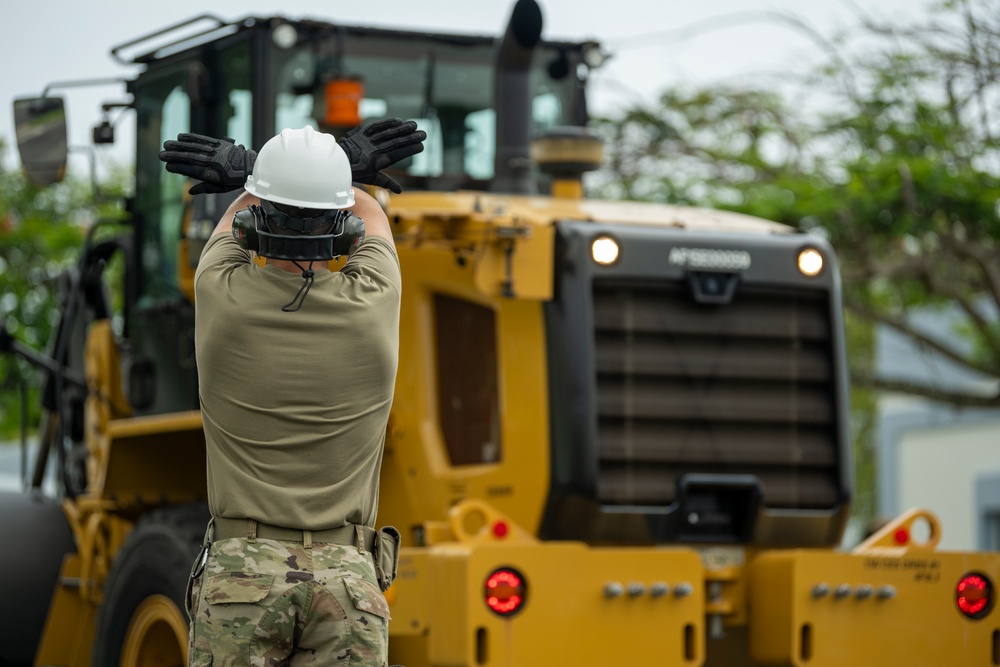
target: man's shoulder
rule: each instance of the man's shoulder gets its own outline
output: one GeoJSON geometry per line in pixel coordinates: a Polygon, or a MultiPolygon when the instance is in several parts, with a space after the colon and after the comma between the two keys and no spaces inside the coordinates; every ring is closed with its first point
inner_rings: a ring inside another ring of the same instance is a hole
{"type": "Polygon", "coordinates": [[[392,241],[381,236],[372,235],[365,237],[355,255],[366,247],[370,250],[375,250],[385,256],[390,257],[398,264],[398,254],[395,245],[392,241]]]}
{"type": "Polygon", "coordinates": [[[196,284],[205,273],[229,267],[236,267],[250,264],[252,260],[250,253],[238,244],[231,234],[221,233],[212,236],[206,244],[200,256],[195,278],[196,284]]]}
{"type": "Polygon", "coordinates": [[[380,236],[369,236],[364,239],[357,250],[353,253],[342,271],[348,275],[355,275],[388,282],[398,290],[401,282],[399,259],[395,246],[391,241],[380,236]]]}
{"type": "Polygon", "coordinates": [[[251,254],[248,250],[240,246],[231,233],[216,233],[208,240],[202,251],[199,262],[199,268],[221,262],[226,263],[246,264],[252,261],[251,254]]]}
{"type": "Polygon", "coordinates": [[[212,302],[214,296],[233,287],[231,279],[235,273],[240,273],[252,265],[250,253],[239,245],[230,234],[216,234],[209,239],[204,248],[200,257],[194,280],[196,304],[205,304],[207,300],[212,302]]]}

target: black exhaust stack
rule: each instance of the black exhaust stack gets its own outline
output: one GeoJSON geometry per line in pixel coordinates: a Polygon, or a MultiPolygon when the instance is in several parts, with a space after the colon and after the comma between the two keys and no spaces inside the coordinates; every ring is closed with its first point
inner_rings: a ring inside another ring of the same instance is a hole
{"type": "Polygon", "coordinates": [[[526,194],[533,192],[529,149],[531,137],[531,91],[530,70],[534,49],[541,37],[543,21],[540,8],[535,0],[518,0],[512,12],[510,21],[497,50],[495,79],[496,142],[495,173],[492,185],[492,191],[526,194]]]}

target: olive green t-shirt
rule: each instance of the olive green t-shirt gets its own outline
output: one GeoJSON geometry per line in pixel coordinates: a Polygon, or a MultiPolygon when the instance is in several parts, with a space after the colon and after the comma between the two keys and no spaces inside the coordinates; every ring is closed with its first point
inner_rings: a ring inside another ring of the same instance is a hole
{"type": "Polygon", "coordinates": [[[351,523],[374,526],[378,505],[379,472],[398,359],[398,333],[401,281],[397,255],[391,242],[378,237],[367,237],[340,272],[319,271],[299,311],[282,311],[304,284],[303,276],[252,263],[250,253],[239,246],[230,234],[218,234],[206,244],[195,277],[196,313],[195,338],[202,417],[206,440],[209,508],[214,517],[254,519],[267,524],[306,530],[319,530],[351,523]]]}

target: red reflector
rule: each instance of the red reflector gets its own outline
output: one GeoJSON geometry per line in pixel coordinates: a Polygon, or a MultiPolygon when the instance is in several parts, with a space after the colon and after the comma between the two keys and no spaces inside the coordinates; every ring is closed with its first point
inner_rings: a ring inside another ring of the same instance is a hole
{"type": "Polygon", "coordinates": [[[506,537],[509,531],[509,526],[506,522],[502,521],[496,521],[492,527],[493,534],[498,538],[502,538],[506,537]]]}
{"type": "Polygon", "coordinates": [[[984,617],[991,610],[993,598],[993,586],[989,579],[978,573],[969,573],[962,577],[956,587],[956,603],[960,611],[969,618],[976,619],[984,617]]]}
{"type": "Polygon", "coordinates": [[[897,544],[904,545],[909,542],[909,531],[904,527],[897,529],[894,535],[894,538],[897,544]]]}
{"type": "Polygon", "coordinates": [[[517,612],[523,605],[525,598],[525,584],[523,576],[515,570],[508,568],[502,568],[493,572],[486,580],[484,593],[487,606],[494,612],[502,616],[508,616],[517,612]]]}

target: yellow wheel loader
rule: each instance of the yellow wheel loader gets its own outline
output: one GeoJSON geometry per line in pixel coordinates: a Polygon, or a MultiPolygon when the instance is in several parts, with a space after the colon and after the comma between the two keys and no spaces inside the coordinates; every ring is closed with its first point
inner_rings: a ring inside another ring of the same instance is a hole
{"type": "MultiPolygon", "coordinates": [[[[393,168],[404,194],[374,190],[394,229],[404,281],[397,390],[386,434],[379,523],[395,525],[404,537],[398,576],[390,590],[390,662],[419,666],[662,665],[911,666],[1000,665],[1000,554],[939,552],[940,523],[919,509],[895,519],[853,551],[839,550],[850,508],[852,465],[841,296],[836,257],[825,240],[773,222],[722,211],[584,198],[583,174],[601,166],[602,143],[587,127],[586,84],[604,55],[598,42],[544,40],[541,9],[531,0],[518,0],[502,36],[414,32],[272,16],[227,21],[206,15],[112,48],[112,55],[139,71],[125,86],[136,122],[135,187],[126,226],[92,230],[78,264],[68,272],[57,337],[43,356],[5,335],[2,348],[35,359],[45,376],[44,411],[30,493],[0,495],[1,665],[127,667],[181,665],[186,661],[185,583],[206,521],[204,442],[198,403],[192,279],[201,249],[231,196],[186,194],[190,183],[164,169],[156,156],[163,142],[184,131],[229,138],[256,149],[282,128],[310,125],[333,133],[383,116],[413,119],[428,135],[424,151],[393,168]],[[124,265],[122,313],[109,306],[103,270],[117,256],[124,265]],[[44,471],[56,471],[58,497],[41,493],[44,471]]],[[[35,180],[55,181],[65,167],[66,135],[63,101],[45,96],[15,101],[23,163],[35,180]]],[[[94,139],[110,141],[113,128],[104,122],[94,139]]]]}

